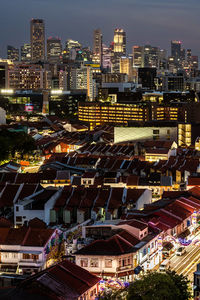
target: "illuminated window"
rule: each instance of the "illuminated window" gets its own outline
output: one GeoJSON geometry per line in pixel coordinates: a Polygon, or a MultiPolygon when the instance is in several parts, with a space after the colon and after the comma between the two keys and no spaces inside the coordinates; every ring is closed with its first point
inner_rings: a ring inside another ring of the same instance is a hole
{"type": "Polygon", "coordinates": [[[98,267],[98,259],[91,259],[90,262],[90,267],[98,267]]]}
{"type": "Polygon", "coordinates": [[[81,259],[80,264],[81,262],[81,267],[88,267],[88,259],[86,258],[82,258],[84,259],[81,259]]]}
{"type": "Polygon", "coordinates": [[[105,267],[108,268],[112,268],[112,259],[105,259],[105,267]]]}

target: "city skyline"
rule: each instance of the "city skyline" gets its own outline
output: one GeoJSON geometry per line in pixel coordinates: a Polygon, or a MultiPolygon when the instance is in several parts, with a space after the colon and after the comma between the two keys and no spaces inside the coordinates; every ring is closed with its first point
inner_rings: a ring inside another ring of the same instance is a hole
{"type": "Polygon", "coordinates": [[[2,8],[4,12],[1,21],[2,28],[7,28],[1,34],[1,38],[0,57],[6,57],[6,46],[11,45],[18,47],[30,41],[30,34],[29,23],[32,18],[41,18],[45,20],[46,34],[46,39],[50,36],[59,36],[63,43],[69,38],[80,41],[83,45],[92,47],[93,29],[100,28],[103,35],[103,42],[107,44],[113,40],[113,33],[115,28],[123,28],[127,35],[128,54],[131,52],[131,46],[138,44],[143,45],[148,43],[169,50],[171,40],[177,39],[182,41],[184,48],[192,48],[194,54],[199,55],[200,47],[198,40],[198,24],[197,7],[200,6],[196,0],[193,0],[189,3],[185,1],[169,1],[166,3],[156,0],[147,1],[147,0],[137,1],[123,0],[111,0],[107,2],[103,0],[100,2],[87,0],[83,2],[78,0],[74,3],[70,3],[67,1],[60,0],[60,5],[51,0],[48,1],[44,0],[29,1],[29,5],[27,8],[25,0],[19,0],[12,4],[12,9],[10,9],[10,1],[2,0],[2,8]]]}

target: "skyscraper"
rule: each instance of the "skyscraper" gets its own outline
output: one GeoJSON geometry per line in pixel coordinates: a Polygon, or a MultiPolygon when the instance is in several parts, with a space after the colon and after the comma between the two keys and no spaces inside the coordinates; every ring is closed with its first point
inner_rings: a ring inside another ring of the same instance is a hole
{"type": "Polygon", "coordinates": [[[144,67],[144,47],[142,46],[133,46],[132,50],[133,58],[133,66],[137,68],[138,67],[144,67]]]}
{"type": "Polygon", "coordinates": [[[19,61],[19,49],[9,45],[7,47],[7,58],[14,61],[19,61]]]}
{"type": "Polygon", "coordinates": [[[114,52],[117,53],[121,53],[122,56],[125,56],[126,54],[126,34],[123,29],[115,29],[114,34],[114,52]]]}
{"type": "Polygon", "coordinates": [[[95,31],[94,29],[93,38],[93,61],[99,63],[101,66],[102,62],[102,34],[100,29],[96,29],[95,31]]]}
{"type": "Polygon", "coordinates": [[[120,73],[123,73],[128,75],[128,78],[131,82],[133,78],[133,59],[132,57],[128,57],[122,56],[120,59],[120,73]]]}
{"type": "Polygon", "coordinates": [[[62,48],[61,41],[59,38],[55,37],[49,37],[47,40],[47,58],[48,62],[53,63],[58,63],[60,60],[62,52],[62,48]]]}
{"type": "Polygon", "coordinates": [[[26,43],[22,46],[21,47],[21,61],[29,62],[31,59],[31,45],[26,43]]]}
{"type": "Polygon", "coordinates": [[[177,65],[178,66],[180,62],[182,56],[181,47],[181,42],[176,40],[172,40],[174,41],[171,41],[171,57],[175,59],[174,60],[177,65]]]}
{"type": "Polygon", "coordinates": [[[45,58],[45,30],[44,21],[41,19],[32,19],[30,24],[31,26],[30,36],[31,42],[31,57],[32,61],[43,61],[45,58]]]}
{"type": "Polygon", "coordinates": [[[115,73],[119,73],[120,71],[120,57],[125,56],[126,54],[126,34],[123,29],[115,29],[114,34],[114,41],[112,57],[112,72],[115,73]]]}

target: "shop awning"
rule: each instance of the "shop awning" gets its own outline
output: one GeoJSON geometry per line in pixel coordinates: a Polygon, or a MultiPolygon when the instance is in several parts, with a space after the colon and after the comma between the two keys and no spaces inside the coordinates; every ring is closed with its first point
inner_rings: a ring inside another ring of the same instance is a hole
{"type": "Polygon", "coordinates": [[[186,229],[185,231],[178,235],[178,238],[182,238],[183,239],[190,235],[190,233],[191,233],[189,229],[186,229]]]}

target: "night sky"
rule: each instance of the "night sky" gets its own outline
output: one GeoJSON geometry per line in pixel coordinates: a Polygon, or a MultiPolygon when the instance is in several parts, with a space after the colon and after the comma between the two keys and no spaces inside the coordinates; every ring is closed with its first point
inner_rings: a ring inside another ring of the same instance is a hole
{"type": "Polygon", "coordinates": [[[154,46],[169,49],[171,39],[177,39],[182,41],[185,48],[192,48],[194,55],[198,55],[200,48],[200,20],[199,18],[200,0],[0,0],[1,8],[1,14],[0,23],[1,27],[0,36],[0,57],[6,56],[6,46],[9,44],[17,47],[21,46],[24,42],[29,42],[30,36],[30,27],[29,23],[31,18],[42,18],[45,20],[46,32],[46,37],[53,36],[57,36],[61,37],[63,44],[68,37],[79,41],[86,46],[92,45],[92,39],[93,29],[97,28],[101,28],[104,42],[109,43],[113,38],[113,32],[115,28],[122,28],[126,31],[128,48],[130,53],[132,45],[151,43],[154,46]]]}

